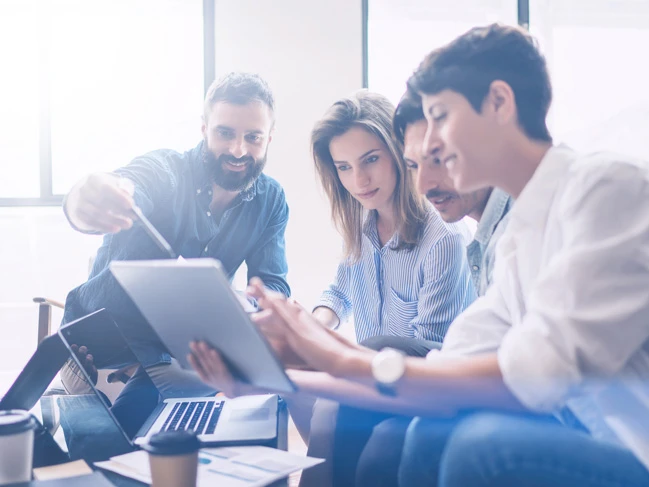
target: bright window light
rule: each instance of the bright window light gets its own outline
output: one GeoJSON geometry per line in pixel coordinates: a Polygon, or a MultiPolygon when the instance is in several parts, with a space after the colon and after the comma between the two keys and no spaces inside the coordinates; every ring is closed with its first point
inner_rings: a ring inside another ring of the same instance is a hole
{"type": "Polygon", "coordinates": [[[8,198],[29,197],[39,197],[39,183],[39,67],[37,62],[40,48],[29,6],[16,1],[5,4],[0,3],[0,66],[2,72],[0,79],[0,166],[4,175],[0,180],[0,197],[8,198]]]}
{"type": "Polygon", "coordinates": [[[530,24],[532,33],[539,38],[541,47],[548,61],[554,89],[554,99],[549,118],[551,130],[557,140],[565,141],[579,150],[587,151],[612,150],[649,159],[649,69],[641,54],[649,43],[649,2],[641,0],[620,0],[615,2],[615,8],[611,7],[611,3],[600,0],[575,0],[568,2],[560,0],[531,1],[530,24]]]}
{"type": "Polygon", "coordinates": [[[152,150],[166,148],[184,151],[194,146],[200,139],[203,87],[203,35],[202,0],[126,0],[106,2],[82,0],[67,3],[68,8],[52,11],[51,104],[53,185],[54,194],[65,194],[77,179],[92,171],[114,169],[127,163],[135,157],[152,150]]]}
{"type": "Polygon", "coordinates": [[[517,20],[517,0],[456,0],[452,2],[438,2],[426,0],[368,0],[368,88],[388,96],[395,105],[405,91],[406,81],[427,53],[445,44],[474,26],[497,22],[501,22],[515,25],[517,20]]]}
{"type": "Polygon", "coordinates": [[[66,193],[79,178],[92,171],[108,171],[128,163],[135,157],[152,150],[166,148],[184,151],[194,146],[200,139],[200,132],[204,77],[202,0],[1,0],[0,12],[0,65],[3,71],[0,93],[0,151],[3,168],[11,169],[12,177],[0,179],[0,198],[38,197],[40,193],[40,150],[48,148],[47,139],[51,141],[52,193],[57,196],[66,193]]]}

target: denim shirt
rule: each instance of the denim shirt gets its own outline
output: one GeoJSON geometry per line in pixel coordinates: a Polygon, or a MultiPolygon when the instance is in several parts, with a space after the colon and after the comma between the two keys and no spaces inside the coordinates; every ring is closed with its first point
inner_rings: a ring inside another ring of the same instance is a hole
{"type": "Polygon", "coordinates": [[[478,296],[484,295],[490,283],[494,264],[495,247],[498,239],[502,234],[507,224],[507,215],[513,203],[513,198],[498,188],[494,188],[488,200],[475,232],[474,239],[467,248],[467,256],[473,282],[478,296]]]}
{"type": "MultiPolygon", "coordinates": [[[[177,253],[185,258],[211,257],[220,260],[230,280],[245,260],[248,270],[248,278],[258,276],[273,290],[289,295],[290,289],[286,281],[287,267],[284,235],[289,213],[283,190],[275,180],[263,174],[246,190],[237,196],[218,220],[211,214],[212,185],[204,169],[201,144],[183,154],[165,149],[151,152],[135,159],[128,165],[114,172],[133,181],[135,188],[134,201],[177,253]]],[[[108,265],[113,260],[137,260],[166,258],[164,254],[137,223],[131,229],[105,236],[96,256],[88,281],[70,292],[66,301],[63,323],[72,321],[101,308],[108,308],[138,359],[145,367],[170,361],[170,357],[134,304],[111,275],[108,265]]]]}

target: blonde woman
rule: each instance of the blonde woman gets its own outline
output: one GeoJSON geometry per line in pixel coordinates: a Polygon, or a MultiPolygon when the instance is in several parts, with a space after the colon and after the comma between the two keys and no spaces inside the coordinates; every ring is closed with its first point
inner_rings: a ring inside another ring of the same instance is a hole
{"type": "Polygon", "coordinates": [[[475,297],[465,256],[469,236],[463,224],[446,224],[429,204],[415,190],[403,158],[402,148],[395,142],[392,123],[394,107],[385,96],[366,91],[360,91],[335,103],[313,129],[311,139],[312,152],[318,175],[331,204],[332,218],[344,241],[344,257],[338,268],[335,280],[323,294],[314,314],[326,327],[333,328],[353,317],[357,341],[377,343],[382,340],[384,346],[404,345],[412,354],[423,355],[442,341],[450,323],[475,297]],[[409,343],[420,343],[419,347],[413,349],[409,343]],[[414,338],[418,341],[405,341],[400,338],[414,338]]]}
{"type": "MultiPolygon", "coordinates": [[[[424,356],[432,349],[439,347],[450,324],[476,297],[466,260],[466,247],[470,239],[464,224],[446,224],[428,202],[417,193],[403,158],[402,147],[395,140],[393,126],[394,107],[385,96],[363,90],[333,104],[312,130],[311,145],[317,174],[330,201],[333,222],[343,237],[344,255],[333,282],[323,294],[314,311],[315,317],[327,328],[334,329],[347,320],[353,319],[357,342],[376,350],[386,347],[396,348],[409,355],[424,356]]],[[[330,458],[338,406],[333,403],[300,396],[287,399],[292,417],[309,448],[309,455],[330,458]]],[[[330,462],[304,473],[302,485],[330,485],[330,462]]],[[[366,433],[359,428],[359,435],[366,433]]]]}

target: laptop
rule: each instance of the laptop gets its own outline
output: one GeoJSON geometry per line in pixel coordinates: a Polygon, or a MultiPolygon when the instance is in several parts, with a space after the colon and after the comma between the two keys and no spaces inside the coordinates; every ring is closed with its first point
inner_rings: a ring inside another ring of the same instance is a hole
{"type": "Polygon", "coordinates": [[[113,261],[110,265],[111,272],[130,297],[166,347],[184,368],[191,369],[186,357],[190,352],[189,345],[192,340],[201,340],[207,342],[220,353],[233,376],[241,381],[268,390],[280,392],[294,392],[296,388],[285,372],[284,368],[265,338],[250,319],[239,298],[232,289],[230,282],[219,261],[209,258],[196,259],[131,261],[113,261]]]}
{"type": "MultiPolygon", "coordinates": [[[[90,379],[88,372],[81,364],[76,354],[72,353],[72,345],[81,346],[85,344],[93,355],[92,339],[97,330],[113,330],[109,339],[117,351],[128,346],[119,329],[108,312],[103,309],[61,327],[58,333],[64,345],[73,359],[79,372],[84,376],[112,420],[128,442],[134,446],[139,446],[148,442],[150,436],[161,431],[180,430],[190,430],[196,433],[203,446],[244,445],[257,445],[271,443],[277,437],[278,427],[277,415],[278,411],[278,396],[273,394],[248,396],[232,399],[213,397],[171,398],[162,401],[148,417],[140,429],[133,435],[126,433],[129,429],[122,425],[119,418],[112,412],[111,406],[90,379]]],[[[132,354],[132,363],[138,361],[132,354]]],[[[120,357],[124,361],[124,353],[120,353],[120,357]]]]}
{"type": "Polygon", "coordinates": [[[53,335],[47,337],[42,341],[12,385],[0,401],[0,410],[20,409],[29,411],[35,406],[52,382],[61,368],[69,358],[69,352],[58,335],[53,335]]]}

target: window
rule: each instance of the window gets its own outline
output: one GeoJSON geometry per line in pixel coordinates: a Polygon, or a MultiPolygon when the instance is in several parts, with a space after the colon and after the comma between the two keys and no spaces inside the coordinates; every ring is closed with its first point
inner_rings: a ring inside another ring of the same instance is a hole
{"type": "Polygon", "coordinates": [[[443,45],[472,27],[497,21],[516,25],[518,14],[516,0],[457,0],[450,2],[423,0],[368,0],[368,48],[367,53],[368,85],[369,89],[387,95],[395,105],[405,91],[405,82],[426,54],[432,50],[443,45]]]}
{"type": "Polygon", "coordinates": [[[205,74],[213,71],[213,57],[204,56],[204,37],[213,38],[213,18],[204,24],[203,9],[211,4],[213,9],[214,0],[71,0],[52,2],[45,0],[10,0],[0,6],[0,43],[11,48],[1,50],[0,62],[4,72],[12,73],[0,91],[0,134],[0,155],[4,174],[12,174],[0,180],[0,205],[59,204],[61,198],[80,177],[92,171],[110,170],[126,164],[136,156],[162,147],[185,151],[200,141],[201,112],[205,74]]]}
{"type": "Polygon", "coordinates": [[[649,72],[641,54],[649,42],[649,3],[644,0],[618,0],[614,2],[599,0],[572,0],[568,2],[561,0],[530,0],[530,30],[539,40],[541,48],[547,59],[554,89],[554,98],[549,119],[550,130],[558,141],[565,141],[577,149],[586,151],[611,150],[645,158],[649,157],[649,72]]]}
{"type": "Polygon", "coordinates": [[[498,21],[505,23],[529,25],[530,32],[539,40],[539,45],[547,60],[554,91],[554,97],[548,120],[551,131],[557,142],[564,141],[581,151],[612,150],[649,159],[649,73],[641,54],[649,42],[649,1],[638,0],[458,0],[453,3],[423,0],[366,0],[368,9],[367,72],[369,89],[386,94],[395,104],[405,90],[405,81],[428,52],[448,42],[471,27],[498,21]]]}
{"type": "MultiPolygon", "coordinates": [[[[417,67],[426,54],[434,49],[443,45],[475,26],[496,22],[516,24],[519,16],[516,0],[456,0],[452,2],[421,0],[368,0],[367,25],[367,68],[368,88],[385,95],[396,105],[405,91],[407,79],[417,67]]],[[[471,231],[475,232],[476,224],[473,219],[466,217],[464,221],[471,231]]]]}
{"type": "Polygon", "coordinates": [[[1,6],[0,23],[0,63],[3,74],[0,83],[0,147],[0,164],[3,176],[0,180],[0,197],[9,198],[31,198],[39,196],[39,81],[40,76],[39,65],[36,61],[40,54],[40,42],[28,28],[28,9],[16,0],[15,4],[10,4],[1,6]],[[15,172],[10,168],[18,168],[15,172]]]}

